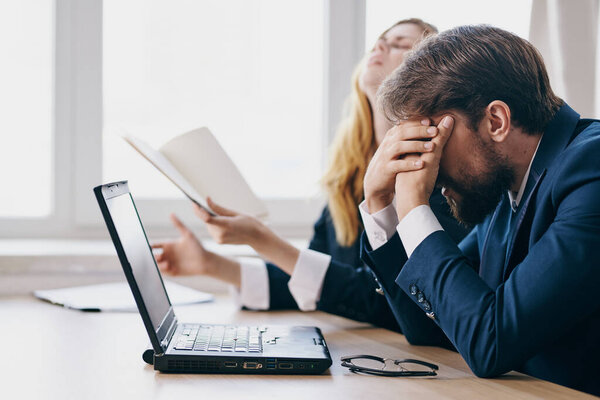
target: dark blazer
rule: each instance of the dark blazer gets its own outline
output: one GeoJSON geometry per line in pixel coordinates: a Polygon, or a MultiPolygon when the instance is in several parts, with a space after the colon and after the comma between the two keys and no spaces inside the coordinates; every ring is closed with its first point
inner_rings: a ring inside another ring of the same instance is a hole
{"type": "MultiPolygon", "coordinates": [[[[331,260],[323,282],[322,293],[316,308],[323,311],[398,331],[403,331],[404,327],[399,327],[385,296],[375,293],[378,286],[372,273],[360,259],[360,244],[358,239],[351,246],[345,247],[337,243],[333,224],[327,206],[314,226],[314,234],[310,242],[309,249],[331,255],[331,260]]],[[[274,265],[267,262],[270,292],[270,309],[297,309],[298,307],[288,288],[290,276],[274,265]]],[[[468,233],[450,216],[450,210],[438,189],[431,197],[434,212],[456,244],[468,233]]],[[[429,329],[439,331],[437,325],[424,316],[417,305],[412,302],[407,295],[396,287],[392,287],[398,302],[402,302],[409,313],[414,314],[414,320],[420,320],[423,330],[429,329]]]]}
{"type": "Polygon", "coordinates": [[[431,234],[419,245],[406,263],[398,263],[397,259],[404,251],[397,236],[374,252],[363,235],[364,259],[378,275],[386,276],[387,284],[399,286],[426,313],[435,320],[478,377],[491,377],[515,370],[580,390],[600,395],[600,294],[600,122],[583,119],[565,104],[547,127],[533,161],[523,198],[516,211],[512,212],[507,194],[492,215],[479,225],[457,246],[446,232],[440,231],[431,234]]]}

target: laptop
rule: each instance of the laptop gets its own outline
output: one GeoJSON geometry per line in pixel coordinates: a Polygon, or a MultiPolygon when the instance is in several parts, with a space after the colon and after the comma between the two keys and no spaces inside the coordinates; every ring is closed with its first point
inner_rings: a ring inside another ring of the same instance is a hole
{"type": "Polygon", "coordinates": [[[326,343],[319,328],[303,326],[245,326],[179,322],[171,304],[126,180],[94,187],[95,194],[129,285],[131,289],[154,351],[153,361],[154,369],[163,372],[196,373],[292,374],[320,374],[329,368],[332,362],[326,343]]]}

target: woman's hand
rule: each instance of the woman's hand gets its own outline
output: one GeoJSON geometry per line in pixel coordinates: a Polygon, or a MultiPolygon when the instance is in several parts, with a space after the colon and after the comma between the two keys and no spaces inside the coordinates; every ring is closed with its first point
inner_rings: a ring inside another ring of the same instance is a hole
{"type": "Polygon", "coordinates": [[[251,246],[261,257],[272,262],[285,272],[291,275],[299,256],[299,250],[280,237],[255,218],[234,212],[215,203],[210,198],[206,198],[208,205],[218,216],[212,216],[205,210],[194,203],[194,211],[206,224],[209,232],[216,242],[222,244],[246,244],[251,246]]]}
{"type": "Polygon", "coordinates": [[[160,271],[169,275],[192,275],[196,274],[209,275],[213,274],[212,253],[206,250],[192,232],[173,214],[169,217],[181,235],[178,240],[165,242],[156,243],[152,245],[152,249],[162,249],[161,253],[155,255],[160,271]]]}
{"type": "Polygon", "coordinates": [[[206,210],[194,203],[194,211],[196,215],[206,223],[208,231],[215,241],[220,244],[246,244],[254,247],[261,242],[268,228],[258,220],[256,218],[227,209],[213,202],[210,197],[206,199],[209,206],[218,216],[211,216],[206,210]]]}

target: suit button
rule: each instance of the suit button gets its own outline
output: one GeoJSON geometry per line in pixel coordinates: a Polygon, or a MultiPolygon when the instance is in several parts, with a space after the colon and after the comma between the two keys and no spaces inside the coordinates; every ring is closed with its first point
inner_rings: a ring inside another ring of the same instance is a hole
{"type": "Polygon", "coordinates": [[[422,304],[425,311],[429,311],[431,310],[431,306],[429,302],[425,300],[422,304]]]}
{"type": "Polygon", "coordinates": [[[418,290],[417,286],[414,284],[412,284],[409,288],[411,295],[413,295],[413,296],[417,294],[418,290]]]}
{"type": "Polygon", "coordinates": [[[423,293],[419,291],[416,296],[419,303],[423,303],[425,301],[425,297],[423,293]]]}

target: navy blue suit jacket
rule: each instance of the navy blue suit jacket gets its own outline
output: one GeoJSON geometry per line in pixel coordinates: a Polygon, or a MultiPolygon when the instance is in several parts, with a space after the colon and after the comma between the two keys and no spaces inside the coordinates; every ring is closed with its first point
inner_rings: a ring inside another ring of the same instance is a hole
{"type": "Polygon", "coordinates": [[[523,198],[516,211],[512,211],[507,196],[484,222],[478,226],[457,246],[446,232],[440,231],[431,234],[418,246],[406,263],[397,263],[397,257],[404,252],[398,236],[372,252],[363,234],[364,259],[378,275],[393,277],[387,284],[397,283],[423,311],[436,321],[477,376],[490,377],[516,370],[563,385],[599,395],[600,391],[600,251],[600,122],[581,119],[568,105],[563,105],[545,131],[533,161],[523,198]]]}
{"type": "MultiPolygon", "coordinates": [[[[377,294],[375,290],[378,286],[371,271],[360,259],[360,243],[357,239],[351,246],[345,247],[336,242],[335,230],[328,210],[326,206],[314,227],[314,234],[310,242],[309,248],[332,256],[324,279],[320,300],[317,304],[318,309],[327,312],[360,321],[368,322],[389,329],[404,332],[405,326],[399,326],[385,296],[377,294]]],[[[288,288],[290,276],[273,264],[267,263],[270,292],[270,309],[297,309],[298,307],[288,288]]],[[[458,243],[468,232],[452,218],[447,204],[440,191],[436,189],[431,198],[432,209],[454,242],[458,243]]],[[[404,292],[394,285],[392,289],[397,303],[401,303],[406,308],[403,312],[413,314],[413,322],[419,326],[419,332],[436,331],[438,338],[440,330],[435,323],[424,316],[418,306],[414,304],[404,292]]],[[[440,345],[451,346],[445,337],[440,345]]]]}

